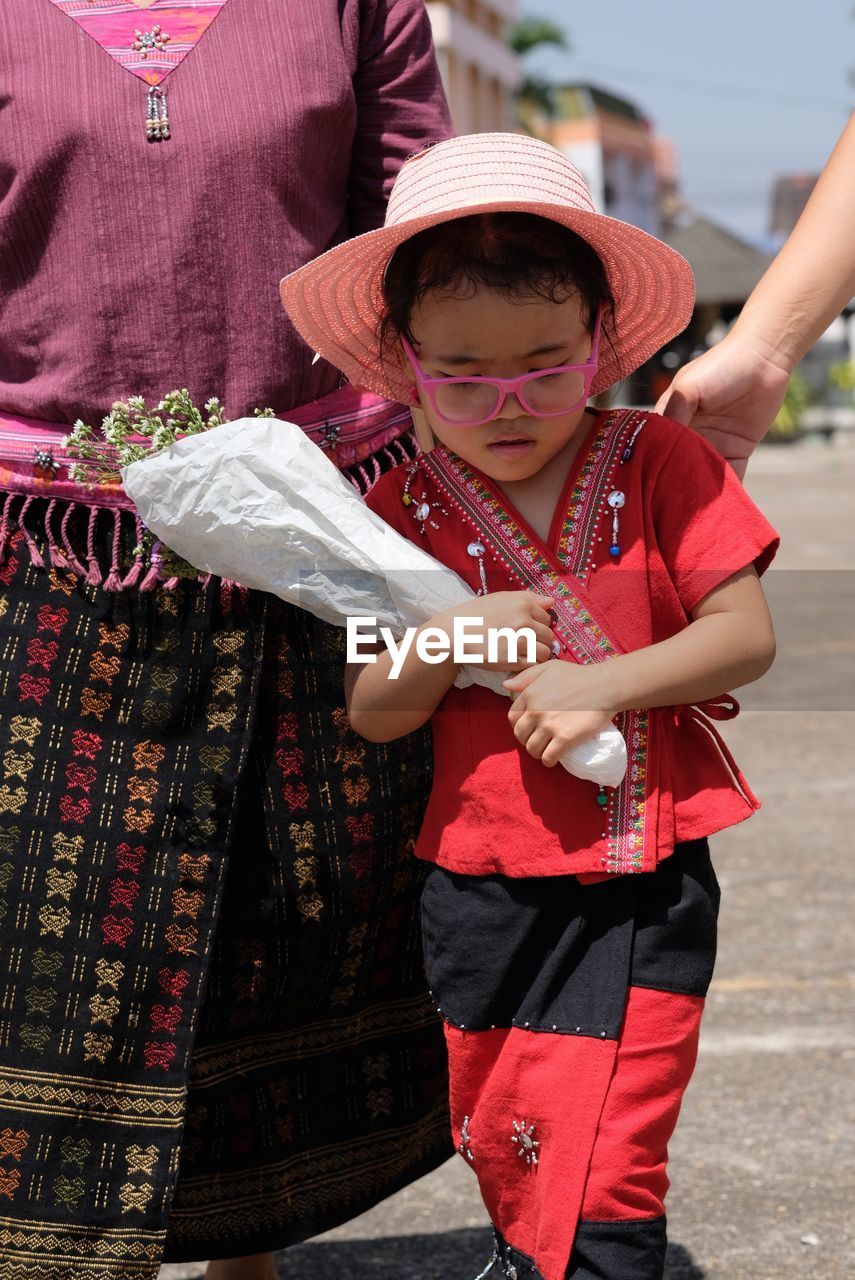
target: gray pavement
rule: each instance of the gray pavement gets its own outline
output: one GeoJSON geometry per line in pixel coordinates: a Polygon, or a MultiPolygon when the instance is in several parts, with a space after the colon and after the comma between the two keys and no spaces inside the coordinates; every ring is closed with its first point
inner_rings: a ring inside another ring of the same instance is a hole
{"type": "MultiPolygon", "coordinates": [[[[709,997],[698,1065],[672,1146],[668,1280],[848,1280],[855,1275],[855,945],[853,939],[855,824],[855,529],[851,516],[855,484],[855,447],[807,445],[762,449],[749,469],[748,490],[784,536],[784,548],[766,580],[779,640],[779,657],[769,677],[742,697],[743,715],[727,729],[727,740],[766,807],[749,822],[714,838],[714,854],[724,897],[717,976],[709,997]]],[[[355,1221],[279,1256],[282,1280],[472,1280],[490,1254],[490,1238],[473,1175],[456,1159],[355,1221]]],[[[196,1280],[203,1266],[163,1267],[160,1280],[196,1280]]]]}

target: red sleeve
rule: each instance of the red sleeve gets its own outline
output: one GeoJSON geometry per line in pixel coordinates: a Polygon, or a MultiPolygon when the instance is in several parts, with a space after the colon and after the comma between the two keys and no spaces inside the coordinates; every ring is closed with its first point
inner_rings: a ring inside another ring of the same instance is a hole
{"type": "Polygon", "coordinates": [[[390,188],[404,159],[425,145],[451,137],[453,130],[433,48],[431,26],[423,0],[359,0],[359,62],[353,80],[357,109],[357,127],[353,144],[349,194],[351,202],[350,231],[354,235],[382,226],[390,188]]]}
{"type": "Polygon", "coordinates": [[[747,494],[730,466],[702,438],[689,429],[680,427],[678,436],[656,478],[652,494],[653,517],[659,551],[674,582],[682,605],[688,615],[716,587],[751,563],[761,575],[773,559],[781,539],[747,494]]]}

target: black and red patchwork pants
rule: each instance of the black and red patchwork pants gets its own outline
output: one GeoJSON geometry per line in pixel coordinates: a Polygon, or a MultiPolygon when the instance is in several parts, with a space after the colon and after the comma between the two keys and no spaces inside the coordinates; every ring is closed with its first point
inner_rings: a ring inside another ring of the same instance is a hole
{"type": "Polygon", "coordinates": [[[431,868],[421,910],[430,989],[446,1023],[453,1136],[459,1152],[478,1176],[481,1193],[497,1232],[497,1265],[513,1280],[661,1280],[666,1246],[667,1148],[695,1062],[701,1015],[714,964],[719,891],[705,839],[680,844],[654,873],[582,885],[575,876],[543,878],[477,877],[431,868]]]}

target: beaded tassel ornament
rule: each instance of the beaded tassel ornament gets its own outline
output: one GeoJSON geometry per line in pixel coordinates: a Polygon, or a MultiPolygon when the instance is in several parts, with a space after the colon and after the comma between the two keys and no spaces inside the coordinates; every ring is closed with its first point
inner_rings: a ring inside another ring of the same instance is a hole
{"type": "Polygon", "coordinates": [[[152,87],[148,89],[146,127],[147,138],[149,142],[169,140],[171,134],[168,113],[166,93],[158,87],[152,87]]]}
{"type": "Polygon", "coordinates": [[[467,554],[477,560],[481,585],[476,594],[479,596],[486,596],[488,593],[486,574],[483,561],[486,549],[484,543],[479,539],[469,543],[467,547],[467,554]]]}
{"type": "Polygon", "coordinates": [[[610,492],[607,499],[608,504],[613,513],[612,524],[612,536],[609,554],[614,558],[620,557],[621,549],[619,542],[619,513],[626,501],[625,493],[616,489],[610,492]]]}
{"type": "Polygon", "coordinates": [[[449,513],[438,501],[428,501],[426,491],[422,491],[420,501],[410,492],[414,481],[419,472],[419,463],[417,459],[408,470],[407,477],[401,497],[402,504],[407,507],[414,506],[412,514],[414,519],[420,526],[419,532],[424,535],[427,525],[436,530],[440,528],[433,516],[434,512],[447,517],[449,513]]]}

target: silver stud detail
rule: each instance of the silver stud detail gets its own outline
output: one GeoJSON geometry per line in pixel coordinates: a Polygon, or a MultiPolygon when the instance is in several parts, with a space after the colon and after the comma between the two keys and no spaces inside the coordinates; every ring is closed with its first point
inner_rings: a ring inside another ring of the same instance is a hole
{"type": "Polygon", "coordinates": [[[54,475],[60,470],[59,465],[55,460],[51,451],[35,447],[33,455],[33,461],[36,468],[40,470],[49,472],[54,475]]]}
{"type": "Polygon", "coordinates": [[[461,1128],[461,1136],[457,1148],[459,1153],[474,1164],[475,1157],[471,1149],[471,1135],[469,1131],[470,1118],[467,1114],[464,1118],[461,1128]]]}
{"type": "Polygon", "coordinates": [[[535,1125],[523,1120],[513,1122],[514,1133],[511,1140],[517,1148],[518,1157],[524,1158],[527,1165],[532,1166],[538,1164],[537,1150],[540,1146],[540,1142],[534,1137],[535,1131],[535,1125]]]}
{"type": "Polygon", "coordinates": [[[146,59],[150,51],[161,51],[170,42],[171,36],[164,32],[159,24],[155,24],[150,31],[144,32],[139,29],[135,29],[135,38],[131,46],[133,50],[139,52],[142,59],[146,59]]]}

